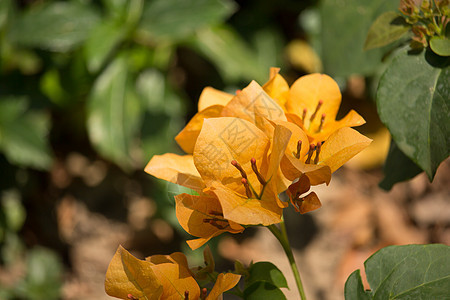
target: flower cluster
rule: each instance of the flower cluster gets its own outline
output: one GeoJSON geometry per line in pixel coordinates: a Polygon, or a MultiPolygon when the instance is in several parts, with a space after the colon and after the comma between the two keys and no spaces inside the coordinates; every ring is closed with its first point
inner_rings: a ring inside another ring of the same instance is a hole
{"type": "Polygon", "coordinates": [[[193,269],[189,269],[186,257],[183,253],[177,252],[170,255],[155,255],[148,257],[144,260],[137,259],[123,248],[119,246],[108,268],[105,283],[105,289],[108,295],[123,299],[136,300],[147,299],[145,300],[162,299],[189,299],[214,300],[219,299],[224,292],[230,290],[239,282],[241,275],[230,273],[217,273],[214,269],[215,264],[208,246],[204,249],[204,255],[205,267],[198,267],[193,269]],[[213,279],[214,285],[208,295],[206,288],[200,289],[198,282],[206,278],[213,279]]]}
{"type": "Polygon", "coordinates": [[[154,176],[195,190],[196,195],[182,194],[176,196],[176,215],[182,227],[197,239],[187,241],[191,249],[197,249],[210,239],[224,232],[238,233],[244,230],[244,226],[257,225],[267,226],[281,222],[283,211],[291,203],[297,212],[306,213],[322,206],[318,197],[314,192],[308,192],[311,186],[330,182],[331,174],[351,158],[369,145],[371,140],[350,127],[364,124],[364,119],[352,109],[342,120],[335,120],[342,99],[339,87],[333,79],[323,74],[313,74],[300,77],[290,87],[277,68],[271,68],[269,81],[262,86],[253,81],[245,88],[233,95],[207,87],[201,94],[198,105],[198,112],[175,138],[187,155],[167,154],[153,157],[144,170],[154,176]],[[280,196],[285,191],[291,201],[284,201],[280,196]]]}

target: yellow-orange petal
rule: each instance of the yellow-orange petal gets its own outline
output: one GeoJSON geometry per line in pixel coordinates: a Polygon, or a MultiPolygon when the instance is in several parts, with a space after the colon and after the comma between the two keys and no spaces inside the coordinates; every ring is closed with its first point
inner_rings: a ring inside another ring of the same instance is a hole
{"type": "Polygon", "coordinates": [[[241,194],[239,194],[228,188],[218,183],[213,183],[213,188],[211,189],[220,201],[223,210],[223,214],[226,219],[244,225],[261,225],[266,226],[281,222],[282,208],[279,207],[276,200],[277,194],[269,194],[269,191],[263,193],[263,199],[250,198],[250,199],[241,194]]]}
{"type": "Polygon", "coordinates": [[[187,261],[183,253],[178,252],[170,255],[156,255],[146,258],[146,261],[152,265],[152,269],[160,281],[163,286],[163,292],[160,299],[184,299],[185,293],[188,292],[191,299],[198,299],[200,296],[200,288],[197,283],[187,265],[187,261]]]}
{"type": "Polygon", "coordinates": [[[289,86],[285,79],[279,74],[280,68],[276,68],[272,67],[270,70],[270,78],[263,86],[264,91],[273,99],[284,109],[287,99],[289,92],[289,86]]]}
{"type": "Polygon", "coordinates": [[[209,294],[206,298],[206,300],[216,300],[220,298],[223,293],[231,289],[238,284],[239,281],[241,277],[241,275],[239,275],[231,273],[220,273],[218,276],[213,288],[209,294]]]}
{"type": "Polygon", "coordinates": [[[155,155],[150,161],[145,168],[145,172],[158,178],[177,184],[184,186],[197,191],[201,191],[205,186],[201,178],[199,173],[195,167],[192,155],[183,155],[185,156],[169,153],[162,155],[155,155]]]}
{"type": "Polygon", "coordinates": [[[205,118],[211,118],[220,117],[223,107],[224,106],[218,105],[212,105],[197,113],[188,123],[183,129],[175,138],[175,139],[182,149],[187,153],[192,154],[194,149],[195,144],[198,136],[200,132],[205,118]]]}
{"type": "Polygon", "coordinates": [[[207,87],[205,88],[204,88],[199,98],[198,106],[198,110],[199,112],[207,108],[208,107],[215,105],[219,105],[224,106],[234,97],[234,95],[215,89],[211,87],[207,87]]]}
{"type": "Polygon", "coordinates": [[[311,185],[318,185],[324,183],[328,185],[331,179],[331,174],[332,172],[329,166],[324,164],[320,165],[312,164],[306,164],[292,156],[285,155],[282,160],[280,166],[283,173],[286,178],[290,180],[294,180],[299,177],[303,174],[307,175],[310,180],[311,185]]]}
{"type": "Polygon", "coordinates": [[[202,129],[197,141],[194,151],[194,162],[202,178],[208,186],[214,181],[219,182],[240,193],[245,194],[245,190],[241,180],[242,178],[240,173],[230,162],[236,160],[248,174],[248,179],[255,189],[259,189],[258,182],[251,166],[251,158],[256,158],[258,166],[260,169],[261,158],[264,157],[268,147],[269,141],[265,134],[253,124],[243,119],[224,117],[222,118],[205,119],[202,129]]]}
{"type": "Polygon", "coordinates": [[[328,120],[335,120],[341,101],[341,95],[339,87],[335,81],[330,76],[323,74],[317,73],[303,76],[296,80],[291,87],[288,100],[286,103],[286,108],[289,113],[293,113],[302,116],[304,108],[307,110],[306,119],[307,121],[314,112],[320,100],[324,102],[318,112],[316,117],[312,123],[314,128],[318,127],[320,123],[320,116],[325,113],[328,120]]]}
{"type": "Polygon", "coordinates": [[[361,134],[357,131],[348,127],[343,127],[332,134],[323,145],[319,157],[319,164],[324,164],[330,167],[332,172],[336,171],[341,166],[358,153],[367,147],[368,147],[372,140],[361,134]]]}
{"type": "Polygon", "coordinates": [[[108,295],[126,300],[129,294],[140,300],[146,299],[159,300],[163,292],[163,285],[160,281],[159,277],[155,273],[152,268],[152,264],[136,258],[127,251],[121,246],[119,246],[108,267],[105,280],[105,290],[108,295]]]}
{"type": "Polygon", "coordinates": [[[193,249],[200,247],[210,239],[224,232],[238,233],[243,231],[245,229],[238,224],[233,224],[231,225],[229,220],[225,220],[222,216],[222,208],[217,198],[206,196],[197,196],[186,194],[182,194],[175,196],[176,204],[176,215],[180,224],[186,232],[192,235],[201,238],[188,242],[189,246],[193,249]],[[210,223],[204,221],[206,220],[214,220],[218,220],[210,223]]]}
{"type": "Polygon", "coordinates": [[[317,144],[318,141],[322,142],[328,139],[330,135],[339,129],[345,127],[352,127],[359,126],[365,124],[365,120],[356,111],[352,110],[344,117],[340,120],[336,121],[333,120],[325,121],[321,131],[313,134],[311,134],[311,140],[310,138],[311,143],[317,144]]]}
{"type": "Polygon", "coordinates": [[[259,84],[253,81],[233,98],[224,108],[222,112],[222,116],[227,117],[236,117],[255,123],[257,116],[266,118],[270,120],[286,120],[283,108],[278,105],[263,89],[259,84]]]}

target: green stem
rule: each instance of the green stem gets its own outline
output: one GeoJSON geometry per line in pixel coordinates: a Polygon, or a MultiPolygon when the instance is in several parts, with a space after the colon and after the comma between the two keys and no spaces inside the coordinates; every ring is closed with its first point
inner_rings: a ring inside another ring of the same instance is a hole
{"type": "Polygon", "coordinates": [[[281,230],[277,228],[274,224],[267,227],[278,240],[280,243],[289,261],[291,268],[293,272],[300,296],[302,300],[306,300],[306,296],[304,292],[303,286],[293,253],[289,243],[286,229],[285,225],[284,220],[280,223],[281,230]]]}

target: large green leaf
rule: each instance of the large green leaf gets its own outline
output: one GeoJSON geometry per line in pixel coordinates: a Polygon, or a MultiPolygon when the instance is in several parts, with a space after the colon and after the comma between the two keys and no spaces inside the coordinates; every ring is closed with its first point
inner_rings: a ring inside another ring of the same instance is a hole
{"type": "Polygon", "coordinates": [[[250,276],[247,280],[247,285],[251,285],[253,283],[258,281],[262,281],[270,283],[279,288],[288,288],[286,279],[281,271],[273,264],[269,262],[258,262],[250,266],[250,276]]]}
{"type": "Polygon", "coordinates": [[[450,247],[445,245],[435,244],[430,245],[417,245],[391,246],[381,249],[369,258],[364,264],[367,278],[371,291],[365,292],[361,282],[361,278],[358,272],[352,273],[348,279],[345,286],[345,299],[349,300],[372,299],[448,299],[450,282],[450,247]]]}
{"type": "Polygon", "coordinates": [[[377,107],[382,122],[387,126],[400,150],[425,171],[431,180],[434,176],[438,166],[450,153],[450,124],[449,120],[450,92],[449,84],[450,78],[449,59],[438,57],[430,51],[424,51],[417,55],[409,54],[405,51],[400,51],[380,79],[377,95],[377,107]]]}
{"type": "Polygon", "coordinates": [[[98,14],[94,11],[92,6],[83,5],[75,1],[70,2],[57,2],[36,6],[17,18],[13,23],[7,37],[14,42],[24,46],[35,47],[47,50],[62,52],[69,51],[78,45],[86,39],[90,31],[99,20],[98,14]]]}
{"type": "Polygon", "coordinates": [[[126,57],[120,56],[110,64],[97,79],[88,100],[88,119],[87,123],[89,136],[93,144],[100,154],[116,163],[123,168],[127,169],[131,167],[133,161],[131,157],[131,153],[136,139],[136,135],[143,116],[140,100],[134,90],[132,78],[128,71],[128,66],[126,57]]]}
{"type": "Polygon", "coordinates": [[[408,180],[412,178],[423,171],[409,158],[401,151],[395,143],[395,141],[391,140],[390,148],[385,163],[383,170],[385,175],[384,179],[380,182],[379,186],[386,190],[390,190],[394,184],[403,181],[408,180]]]}
{"type": "Polygon", "coordinates": [[[229,27],[225,26],[207,29],[199,31],[196,36],[193,46],[201,53],[213,62],[221,72],[226,80],[232,81],[243,80],[248,81],[255,80],[261,83],[265,82],[268,78],[269,67],[264,62],[260,62],[255,54],[255,50],[250,47],[238,34],[229,27]]]}
{"type": "Polygon", "coordinates": [[[11,163],[16,165],[41,169],[46,169],[50,168],[52,161],[52,156],[47,137],[49,130],[49,119],[47,114],[41,112],[28,110],[28,106],[26,100],[22,98],[11,98],[13,97],[0,100],[0,149],[11,163]]]}
{"type": "Polygon", "coordinates": [[[175,0],[156,0],[152,1],[148,1],[145,6],[140,25],[140,33],[144,35],[149,40],[155,42],[167,41],[171,42],[185,38],[192,34],[197,30],[201,28],[220,23],[234,11],[235,7],[234,2],[227,0],[187,0],[183,1],[175,0]]]}
{"type": "Polygon", "coordinates": [[[368,50],[386,45],[397,40],[402,36],[408,31],[410,27],[404,20],[400,13],[392,11],[388,11],[379,16],[371,26],[367,35],[366,40],[364,44],[364,50],[368,50]]]}
{"type": "Polygon", "coordinates": [[[387,50],[383,48],[364,51],[363,49],[367,34],[371,25],[379,15],[387,11],[397,10],[398,5],[398,1],[386,0],[325,0],[321,2],[320,8],[322,23],[322,30],[321,51],[325,72],[335,76],[348,76],[352,74],[365,74],[370,75],[380,63],[383,55],[387,50]]]}

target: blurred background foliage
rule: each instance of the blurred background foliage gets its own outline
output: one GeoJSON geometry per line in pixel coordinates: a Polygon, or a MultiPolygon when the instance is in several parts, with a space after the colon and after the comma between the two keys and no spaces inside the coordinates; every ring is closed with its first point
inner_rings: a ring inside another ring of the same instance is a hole
{"type": "Polygon", "coordinates": [[[394,46],[362,51],[368,29],[377,16],[398,6],[397,1],[377,0],[234,1],[230,0],[69,0],[65,1],[35,0],[0,0],[0,7],[0,205],[0,268],[16,275],[7,280],[0,280],[0,299],[59,299],[65,271],[74,267],[70,254],[75,238],[65,231],[68,216],[61,212],[64,207],[73,207],[75,199],[91,210],[113,220],[132,223],[133,230],[131,246],[146,255],[170,252],[184,247],[185,233],[178,227],[173,211],[173,195],[179,192],[179,187],[165,184],[143,173],[143,168],[153,155],[181,151],[172,139],[196,111],[196,102],[205,85],[233,93],[253,80],[263,84],[268,78],[270,66],[281,66],[281,72],[291,83],[300,76],[312,72],[325,72],[334,77],[344,92],[343,115],[352,107],[361,113],[369,123],[361,129],[375,138],[376,149],[369,159],[360,159],[355,163],[363,168],[379,167],[386,157],[390,137],[380,125],[373,101],[378,80],[386,65],[382,59],[394,46]],[[144,224],[137,224],[143,211],[151,211],[143,216],[144,224]],[[160,233],[168,231],[169,239],[160,233]]]}

